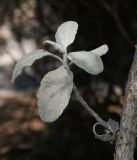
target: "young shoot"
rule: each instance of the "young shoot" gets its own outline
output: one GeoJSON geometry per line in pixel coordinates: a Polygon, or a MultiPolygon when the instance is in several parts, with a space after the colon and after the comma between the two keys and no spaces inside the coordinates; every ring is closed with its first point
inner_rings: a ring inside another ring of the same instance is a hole
{"type": "Polygon", "coordinates": [[[58,51],[62,53],[62,56],[60,57],[47,51],[43,49],[39,49],[31,52],[31,53],[25,55],[16,65],[13,74],[12,78],[12,82],[20,75],[24,67],[26,67],[30,66],[38,59],[40,59],[46,56],[50,56],[54,58],[55,58],[61,62],[61,66],[58,68],[54,70],[47,73],[43,78],[40,85],[37,96],[38,111],[41,118],[44,122],[52,122],[58,119],[64,110],[67,106],[69,102],[73,87],[76,94],[77,98],[81,103],[97,121],[101,122],[104,127],[108,129],[111,133],[113,130],[109,124],[104,121],[91,109],[80,95],[73,81],[73,74],[69,67],[69,61],[70,61],[88,73],[93,74],[91,75],[96,75],[102,72],[103,70],[103,64],[101,58],[101,56],[108,52],[108,46],[105,44],[100,47],[90,51],[80,51],[67,53],[67,47],[74,42],[76,34],[78,29],[78,25],[77,22],[71,21],[67,21],[58,27],[57,31],[55,35],[56,42],[55,42],[48,40],[45,41],[44,44],[48,43],[49,44],[53,46],[54,48],[60,50],[58,51]]]}

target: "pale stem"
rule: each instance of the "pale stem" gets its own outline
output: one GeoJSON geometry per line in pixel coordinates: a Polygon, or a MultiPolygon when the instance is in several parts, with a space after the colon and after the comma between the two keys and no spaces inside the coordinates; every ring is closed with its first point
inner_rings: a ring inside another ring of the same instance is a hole
{"type": "Polygon", "coordinates": [[[107,123],[93,110],[92,110],[85,100],[83,99],[78,90],[75,84],[73,84],[73,89],[77,99],[88,112],[90,115],[96,119],[96,121],[100,122],[100,123],[110,131],[111,131],[112,134],[113,132],[113,130],[111,126],[107,123]]]}

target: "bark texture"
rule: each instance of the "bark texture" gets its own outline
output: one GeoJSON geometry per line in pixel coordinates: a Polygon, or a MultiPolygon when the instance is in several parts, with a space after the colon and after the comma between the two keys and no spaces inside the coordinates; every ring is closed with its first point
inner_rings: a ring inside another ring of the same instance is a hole
{"type": "Polygon", "coordinates": [[[137,125],[137,48],[136,46],[136,51],[134,57],[133,63],[131,68],[130,71],[128,81],[126,86],[124,104],[123,113],[121,118],[120,129],[117,140],[116,145],[116,152],[114,160],[134,160],[134,151],[136,143],[137,125]]]}

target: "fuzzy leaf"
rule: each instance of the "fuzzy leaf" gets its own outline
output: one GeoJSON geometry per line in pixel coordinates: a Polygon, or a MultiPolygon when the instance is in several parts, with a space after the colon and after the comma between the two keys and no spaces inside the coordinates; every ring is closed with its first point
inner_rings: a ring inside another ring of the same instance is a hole
{"type": "Polygon", "coordinates": [[[100,56],[101,56],[107,53],[108,51],[108,46],[107,45],[103,45],[91,51],[90,52],[94,53],[100,56]]]}
{"type": "Polygon", "coordinates": [[[12,82],[14,82],[14,81],[17,77],[18,76],[20,75],[24,67],[30,66],[37,60],[43,57],[48,56],[52,56],[52,54],[50,52],[40,49],[38,50],[33,51],[28,54],[27,54],[20,60],[19,60],[15,66],[15,67],[12,77],[12,82]]]}
{"type": "Polygon", "coordinates": [[[53,71],[51,71],[46,75],[44,77],[41,82],[41,86],[40,87],[37,95],[38,101],[38,106],[39,114],[41,118],[44,122],[52,122],[56,120],[61,115],[63,111],[66,107],[68,105],[69,101],[73,86],[73,74],[69,69],[69,71],[62,66],[57,69],[53,71]]]}
{"type": "Polygon", "coordinates": [[[59,26],[59,27],[55,35],[56,41],[57,43],[61,45],[64,49],[65,52],[67,47],[68,46],[73,43],[73,42],[75,38],[75,36],[77,32],[78,26],[77,22],[72,21],[68,21],[66,22],[59,26]]]}
{"type": "Polygon", "coordinates": [[[91,74],[96,75],[102,72],[104,67],[103,66],[102,60],[101,60],[100,56],[97,55],[93,53],[84,51],[80,51],[78,52],[73,52],[69,53],[68,58],[75,64],[79,67],[83,69],[87,72],[91,74]]]}
{"type": "Polygon", "coordinates": [[[55,49],[61,51],[59,52],[64,52],[63,47],[59,44],[53,41],[47,40],[42,43],[44,44],[51,44],[55,49]]]}

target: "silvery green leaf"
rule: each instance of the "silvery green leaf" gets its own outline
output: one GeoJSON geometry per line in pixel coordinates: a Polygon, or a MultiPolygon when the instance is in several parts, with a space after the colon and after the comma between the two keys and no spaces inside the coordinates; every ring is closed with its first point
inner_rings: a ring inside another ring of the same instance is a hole
{"type": "Polygon", "coordinates": [[[53,41],[47,40],[42,43],[44,44],[51,44],[55,49],[61,51],[59,52],[64,52],[63,47],[59,44],[53,41]]]}
{"type": "Polygon", "coordinates": [[[41,84],[37,95],[38,101],[38,106],[39,114],[41,118],[44,122],[52,122],[56,120],[61,115],[63,111],[66,107],[68,105],[69,101],[73,86],[73,73],[69,70],[66,69],[62,66],[57,69],[53,71],[51,71],[46,75],[44,77],[41,82],[41,84]]]}
{"type": "Polygon", "coordinates": [[[100,56],[101,56],[107,53],[108,51],[108,47],[105,43],[105,45],[103,45],[91,51],[90,52],[94,53],[100,56]]]}
{"type": "Polygon", "coordinates": [[[38,50],[36,50],[31,52],[27,54],[20,60],[19,60],[15,66],[15,67],[12,77],[12,82],[14,82],[14,81],[17,77],[18,76],[20,75],[24,67],[26,67],[30,66],[37,60],[43,57],[48,56],[55,56],[53,55],[49,52],[45,50],[41,49],[38,50]]]}
{"type": "Polygon", "coordinates": [[[97,55],[93,53],[84,51],[80,51],[78,52],[73,52],[69,53],[68,58],[75,64],[79,67],[81,68],[87,72],[94,75],[98,74],[102,72],[104,67],[103,66],[102,60],[101,60],[100,56],[97,55]]]}
{"type": "Polygon", "coordinates": [[[73,42],[75,38],[75,36],[77,32],[78,26],[77,22],[72,21],[68,21],[66,22],[59,26],[59,27],[55,35],[56,41],[57,43],[61,45],[64,49],[64,53],[66,50],[67,46],[68,46],[73,43],[73,42]]]}

